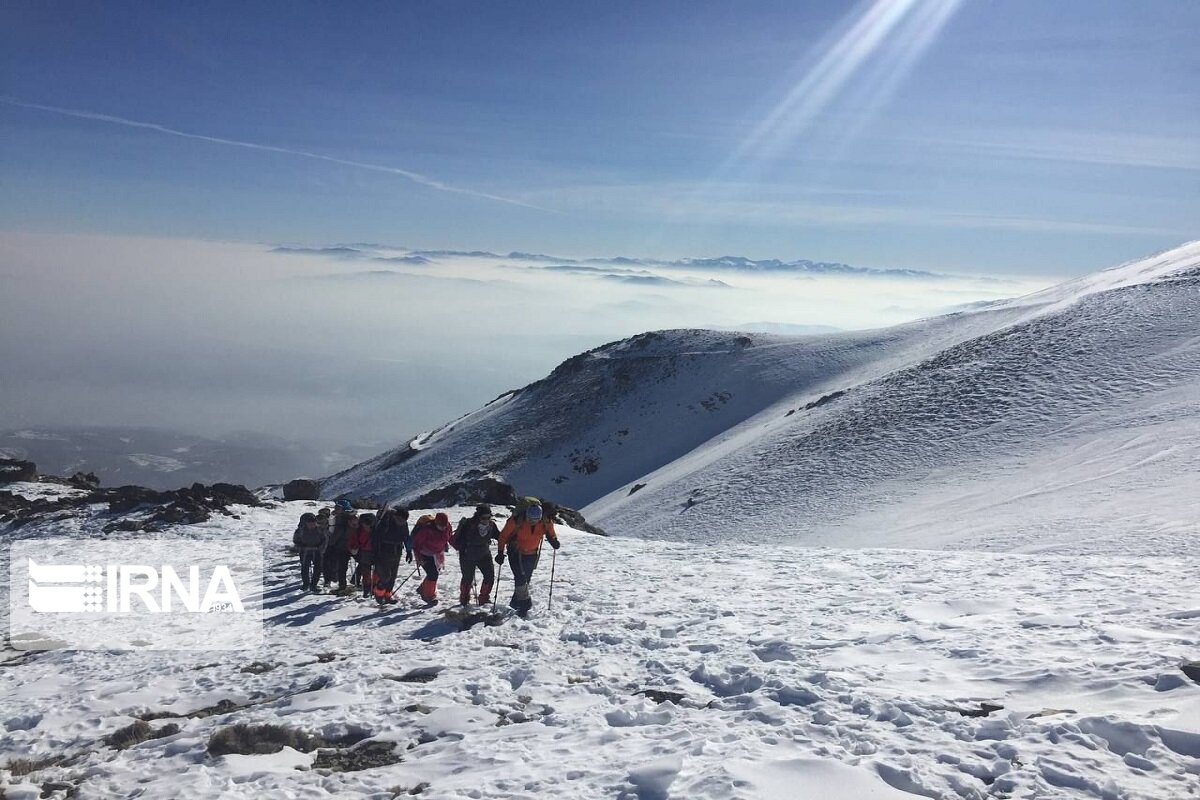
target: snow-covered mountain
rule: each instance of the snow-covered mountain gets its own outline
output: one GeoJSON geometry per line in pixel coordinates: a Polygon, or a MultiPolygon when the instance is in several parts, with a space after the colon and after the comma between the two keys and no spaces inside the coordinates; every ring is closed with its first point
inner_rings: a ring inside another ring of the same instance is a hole
{"type": "MultiPolygon", "coordinates": [[[[528,619],[493,617],[477,608],[443,610],[458,595],[454,561],[442,578],[440,606],[418,602],[407,563],[397,605],[380,610],[367,597],[303,593],[290,543],[297,518],[321,503],[239,501],[194,523],[145,528],[150,506],[95,503],[83,490],[52,481],[6,483],[5,491],[40,510],[0,529],[6,540],[83,552],[90,543],[211,543],[214,563],[263,556],[264,581],[243,600],[263,621],[261,634],[239,651],[158,651],[142,629],[102,650],[20,651],[39,631],[17,631],[0,648],[0,795],[13,798],[358,797],[781,800],[794,797],[1079,800],[1194,798],[1200,751],[1200,670],[1195,587],[1200,350],[1200,243],[1018,300],[883,331],[802,338],[683,330],[642,335],[571,358],[543,380],[328,481],[325,489],[400,497],[489,470],[528,491],[579,504],[611,532],[647,536],[602,538],[560,526],[561,550],[546,551],[533,578],[534,611],[528,619]],[[801,547],[814,542],[887,544],[886,549],[801,547]]],[[[28,581],[0,582],[0,629],[15,612],[5,596],[28,581]]],[[[506,564],[494,593],[502,606],[512,591],[506,564]]],[[[413,509],[445,510],[454,523],[472,508],[413,509]]]]}
{"type": "Polygon", "coordinates": [[[327,480],[324,491],[408,498],[465,477],[493,474],[528,492],[583,508],[589,519],[612,533],[674,539],[783,538],[810,544],[1031,549],[1084,540],[1099,552],[1110,548],[1110,537],[1156,537],[1185,548],[1200,508],[1195,482],[1200,460],[1200,245],[1193,243],[1021,298],[888,329],[805,337],[690,330],[646,333],[569,358],[544,379],[499,397],[483,408],[327,480]]]}

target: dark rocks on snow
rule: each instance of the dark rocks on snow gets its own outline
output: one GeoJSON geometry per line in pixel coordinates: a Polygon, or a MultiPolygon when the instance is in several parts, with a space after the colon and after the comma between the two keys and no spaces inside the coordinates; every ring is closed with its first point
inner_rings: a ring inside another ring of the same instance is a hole
{"type": "Polygon", "coordinates": [[[104,743],[117,750],[123,750],[143,742],[174,735],[179,733],[181,729],[179,725],[172,723],[156,729],[144,721],[139,720],[105,737],[104,743]]]}
{"type": "Polygon", "coordinates": [[[90,472],[85,473],[80,471],[73,474],[67,481],[69,485],[75,488],[87,490],[99,488],[100,484],[100,480],[94,473],[90,472]]]}
{"type": "Polygon", "coordinates": [[[583,515],[579,511],[560,505],[555,505],[555,519],[570,527],[596,535],[607,536],[607,533],[601,529],[587,522],[583,515]]]}
{"type": "Polygon", "coordinates": [[[394,742],[376,741],[368,741],[357,746],[346,749],[319,749],[312,766],[316,770],[328,770],[332,772],[352,772],[392,765],[402,761],[401,756],[395,752],[394,742]]]}
{"type": "Polygon", "coordinates": [[[633,693],[636,695],[641,695],[652,701],[660,704],[666,702],[678,705],[684,700],[685,696],[683,693],[679,692],[650,689],[646,689],[633,693]]]}
{"type": "Polygon", "coordinates": [[[409,505],[415,508],[445,508],[463,505],[479,504],[515,506],[517,500],[517,496],[512,486],[489,476],[474,478],[453,483],[441,488],[424,494],[412,501],[409,505]]]}
{"type": "Polygon", "coordinates": [[[210,737],[207,746],[208,755],[217,756],[234,754],[251,755],[276,753],[287,747],[303,752],[311,752],[325,743],[320,738],[297,729],[279,725],[267,724],[254,725],[236,724],[219,730],[210,737]]]}
{"type": "MultiPolygon", "coordinates": [[[[517,504],[518,495],[512,486],[491,476],[472,478],[452,483],[440,489],[428,492],[410,501],[406,505],[412,508],[444,508],[482,504],[513,507],[517,504]]],[[[604,531],[588,523],[578,511],[543,498],[543,504],[550,512],[551,519],[579,530],[598,535],[607,535],[604,531]]]]}
{"type": "Polygon", "coordinates": [[[17,528],[37,519],[53,519],[49,515],[82,511],[94,505],[107,504],[107,513],[121,518],[112,520],[103,527],[103,532],[122,531],[160,531],[169,525],[198,523],[208,520],[213,512],[233,516],[228,507],[235,504],[258,506],[263,505],[254,494],[244,486],[226,483],[218,483],[208,486],[196,483],[189,487],[171,491],[159,491],[134,485],[106,488],[100,488],[94,474],[78,473],[68,481],[46,477],[40,478],[44,482],[55,482],[84,489],[86,493],[63,497],[30,499],[7,491],[0,491],[0,522],[9,522],[12,527],[17,528]],[[131,519],[125,515],[144,514],[131,519]]]}
{"type": "Polygon", "coordinates": [[[300,500],[307,501],[314,501],[320,499],[320,486],[317,481],[309,479],[295,479],[283,485],[283,496],[285,500],[292,501],[300,500]]]}
{"type": "Polygon", "coordinates": [[[805,405],[803,409],[810,410],[825,405],[841,397],[845,394],[845,391],[839,390],[823,396],[805,405]]]}
{"type": "Polygon", "coordinates": [[[954,711],[965,717],[985,717],[992,713],[1003,709],[1002,705],[995,704],[987,702],[981,702],[979,709],[965,708],[953,708],[954,711]]]}
{"type": "Polygon", "coordinates": [[[117,514],[129,512],[143,505],[156,504],[170,502],[174,499],[173,492],[162,492],[144,487],[132,485],[125,485],[108,490],[106,498],[109,504],[109,512],[117,514]]]}
{"type": "Polygon", "coordinates": [[[1200,661],[1192,661],[1188,662],[1184,662],[1181,666],[1181,669],[1185,675],[1196,683],[1200,684],[1200,661]]]}
{"type": "Polygon", "coordinates": [[[37,473],[36,466],[33,462],[15,459],[0,459],[0,483],[17,482],[28,482],[37,480],[37,473]]]}

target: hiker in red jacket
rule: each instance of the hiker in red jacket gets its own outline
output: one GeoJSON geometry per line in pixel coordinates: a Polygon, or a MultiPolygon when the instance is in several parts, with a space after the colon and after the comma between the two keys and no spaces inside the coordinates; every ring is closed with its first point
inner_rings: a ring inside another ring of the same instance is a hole
{"type": "Polygon", "coordinates": [[[426,515],[421,517],[412,531],[412,546],[419,559],[426,576],[416,590],[426,602],[432,604],[437,602],[437,584],[439,572],[444,565],[444,555],[453,544],[453,533],[448,516],[444,513],[439,513],[433,517],[426,515]]]}
{"type": "Polygon", "coordinates": [[[371,533],[377,517],[373,514],[363,514],[358,521],[358,526],[350,532],[348,539],[348,545],[351,555],[355,558],[357,565],[356,575],[361,583],[363,597],[370,597],[372,593],[373,579],[373,555],[371,539],[371,533]]]}

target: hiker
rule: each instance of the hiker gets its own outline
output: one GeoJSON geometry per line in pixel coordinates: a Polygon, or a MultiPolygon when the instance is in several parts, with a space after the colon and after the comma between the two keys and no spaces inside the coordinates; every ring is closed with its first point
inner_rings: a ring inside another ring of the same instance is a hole
{"type": "Polygon", "coordinates": [[[347,585],[347,571],[351,556],[348,545],[350,535],[358,526],[357,515],[352,511],[339,510],[335,518],[332,532],[329,538],[324,557],[324,583],[327,588],[336,581],[338,592],[345,592],[347,585]]]}
{"type": "Polygon", "coordinates": [[[326,507],[320,509],[317,513],[317,520],[318,528],[320,528],[327,538],[332,532],[333,523],[332,512],[330,508],[326,507]]]}
{"type": "Polygon", "coordinates": [[[499,552],[495,558],[496,564],[503,564],[507,552],[515,586],[509,605],[524,617],[533,605],[529,590],[531,576],[537,565],[543,538],[547,539],[556,551],[560,546],[553,522],[544,512],[541,503],[535,503],[518,510],[506,523],[499,537],[499,552]]]}
{"type": "Polygon", "coordinates": [[[317,581],[319,569],[327,539],[327,531],[322,529],[317,516],[311,513],[303,513],[293,536],[293,544],[299,553],[302,583],[302,590],[318,592],[317,581]]]}
{"type": "Polygon", "coordinates": [[[412,562],[413,558],[408,520],[409,514],[406,508],[399,507],[385,511],[375,525],[371,534],[371,548],[373,552],[375,568],[375,580],[373,584],[373,593],[379,605],[395,603],[394,590],[402,554],[404,554],[408,563],[412,562]]]}
{"type": "Polygon", "coordinates": [[[453,544],[453,535],[448,516],[442,511],[434,516],[425,515],[420,518],[412,532],[412,548],[416,554],[425,573],[425,577],[416,590],[427,603],[432,604],[437,602],[437,584],[439,572],[444,565],[444,555],[453,544]]]}
{"type": "Polygon", "coordinates": [[[356,562],[354,586],[362,586],[362,595],[365,599],[371,596],[373,583],[373,567],[374,563],[372,545],[372,530],[376,522],[376,515],[368,513],[361,516],[357,528],[351,531],[348,541],[349,550],[356,562]]]}
{"type": "Polygon", "coordinates": [[[495,573],[492,558],[491,541],[499,538],[499,531],[493,520],[491,508],[486,505],[478,505],[472,517],[464,517],[459,523],[454,534],[453,544],[459,552],[459,559],[462,576],[460,584],[459,602],[464,606],[469,603],[477,569],[481,572],[482,576],[477,602],[480,606],[490,602],[490,594],[495,578],[495,573]]]}

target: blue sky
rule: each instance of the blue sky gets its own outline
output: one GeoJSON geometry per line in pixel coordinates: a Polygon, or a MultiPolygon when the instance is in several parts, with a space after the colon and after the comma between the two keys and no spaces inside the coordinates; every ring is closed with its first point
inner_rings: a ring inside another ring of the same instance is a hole
{"type": "Polygon", "coordinates": [[[261,242],[383,242],[412,247],[542,251],[572,255],[702,256],[727,254],[982,273],[1068,274],[1092,270],[1200,236],[1200,4],[1185,2],[879,0],[865,3],[568,3],[5,3],[0,50],[0,227],[10,231],[77,232],[261,242]]]}

